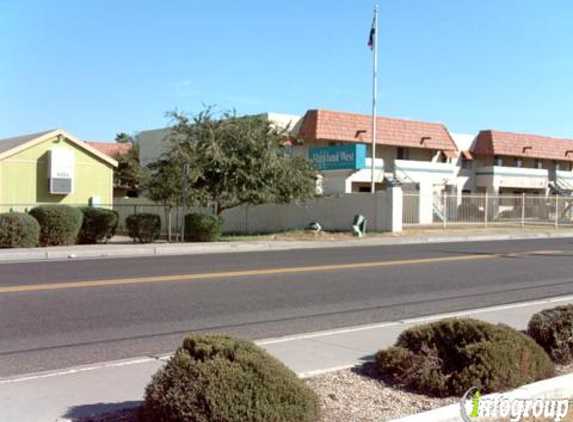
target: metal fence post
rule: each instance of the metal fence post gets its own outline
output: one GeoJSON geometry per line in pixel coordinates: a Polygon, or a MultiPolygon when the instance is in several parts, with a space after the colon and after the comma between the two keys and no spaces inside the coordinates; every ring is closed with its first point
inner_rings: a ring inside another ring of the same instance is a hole
{"type": "Polygon", "coordinates": [[[488,219],[488,194],[486,191],[485,196],[485,200],[484,217],[484,224],[487,229],[488,219]]]}
{"type": "Polygon", "coordinates": [[[447,200],[448,199],[447,192],[444,191],[444,195],[443,196],[444,200],[443,217],[443,228],[446,229],[447,227],[447,209],[448,205],[447,200]]]}
{"type": "Polygon", "coordinates": [[[524,228],[525,222],[525,193],[522,193],[521,219],[521,224],[522,228],[524,228]]]}
{"type": "Polygon", "coordinates": [[[558,214],[559,208],[559,194],[556,194],[555,197],[555,219],[554,217],[555,223],[555,228],[557,229],[559,226],[559,218],[558,214]]]}

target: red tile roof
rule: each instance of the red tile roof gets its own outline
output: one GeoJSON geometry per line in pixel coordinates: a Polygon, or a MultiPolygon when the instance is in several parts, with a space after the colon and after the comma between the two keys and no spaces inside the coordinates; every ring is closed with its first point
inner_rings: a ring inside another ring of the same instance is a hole
{"type": "Polygon", "coordinates": [[[520,134],[508,132],[486,130],[479,133],[475,144],[472,150],[475,154],[486,155],[500,155],[559,160],[573,161],[573,140],[565,139],[560,139],[535,135],[520,134]]]}
{"type": "Polygon", "coordinates": [[[471,153],[469,152],[471,151],[462,151],[462,156],[467,160],[472,160],[474,159],[471,153]]]}
{"type": "MultiPolygon", "coordinates": [[[[371,143],[371,116],[343,112],[320,110],[308,110],[305,115],[298,135],[306,140],[323,140],[347,142],[371,143]]],[[[430,123],[381,117],[377,117],[377,144],[399,146],[415,148],[425,148],[439,150],[456,150],[455,143],[444,125],[437,123],[430,123]]]]}
{"type": "Polygon", "coordinates": [[[131,148],[131,144],[125,144],[106,142],[87,142],[90,146],[109,156],[113,158],[117,154],[124,154],[128,152],[131,148]]]}

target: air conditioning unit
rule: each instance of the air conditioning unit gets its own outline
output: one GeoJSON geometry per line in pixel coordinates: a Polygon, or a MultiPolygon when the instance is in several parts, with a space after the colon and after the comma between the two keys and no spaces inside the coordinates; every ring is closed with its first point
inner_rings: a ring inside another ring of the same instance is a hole
{"type": "Polygon", "coordinates": [[[48,177],[49,181],[49,193],[52,194],[65,195],[73,193],[75,160],[74,151],[69,149],[61,148],[54,148],[49,151],[48,177]]]}

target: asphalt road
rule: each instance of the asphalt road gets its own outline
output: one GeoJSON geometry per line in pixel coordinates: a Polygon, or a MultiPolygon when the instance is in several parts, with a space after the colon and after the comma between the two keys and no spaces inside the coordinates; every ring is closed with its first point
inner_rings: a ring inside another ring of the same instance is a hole
{"type": "Polygon", "coordinates": [[[172,352],[186,332],[197,330],[224,332],[255,339],[420,316],[450,311],[573,294],[573,239],[531,240],[317,249],[183,256],[171,256],[0,264],[0,377],[138,356],[172,352]]]}

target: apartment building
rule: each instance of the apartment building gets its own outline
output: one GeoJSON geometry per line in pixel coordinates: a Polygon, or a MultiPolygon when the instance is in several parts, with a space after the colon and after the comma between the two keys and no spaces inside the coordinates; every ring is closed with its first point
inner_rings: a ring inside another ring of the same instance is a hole
{"type": "MultiPolygon", "coordinates": [[[[432,222],[433,198],[445,193],[459,197],[464,193],[514,194],[519,193],[543,195],[573,192],[573,140],[489,130],[482,130],[477,136],[450,133],[444,124],[382,117],[377,117],[376,152],[374,174],[376,190],[382,190],[390,186],[400,185],[406,193],[414,192],[424,199],[420,205],[420,222],[432,222]]],[[[280,127],[289,127],[293,154],[308,158],[320,172],[323,193],[327,195],[370,191],[372,175],[371,162],[371,116],[337,111],[313,109],[300,116],[266,112],[263,116],[280,127]]],[[[156,159],[169,145],[169,128],[142,132],[137,137],[144,164],[156,159]]]]}
{"type": "Polygon", "coordinates": [[[550,193],[563,193],[573,191],[573,174],[572,170],[573,156],[573,140],[552,138],[543,136],[489,130],[485,130],[478,133],[472,148],[471,154],[474,158],[473,168],[475,172],[475,191],[480,192],[490,192],[496,194],[513,194],[520,193],[546,195],[550,193]]]}

